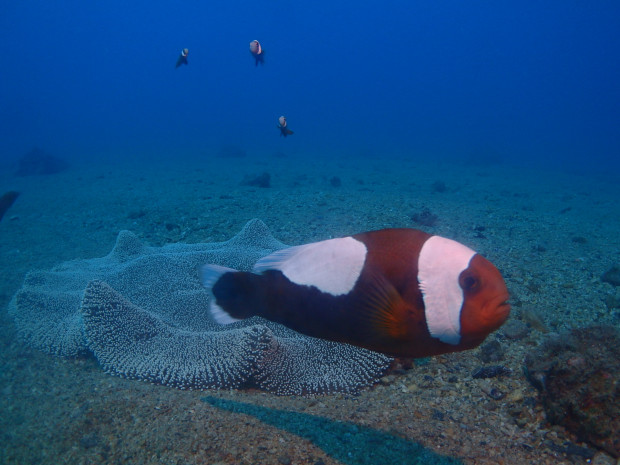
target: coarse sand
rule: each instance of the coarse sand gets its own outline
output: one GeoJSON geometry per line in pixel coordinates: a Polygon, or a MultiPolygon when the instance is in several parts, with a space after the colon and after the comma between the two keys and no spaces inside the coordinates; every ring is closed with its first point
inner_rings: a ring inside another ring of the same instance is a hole
{"type": "Polygon", "coordinates": [[[64,172],[47,176],[15,177],[9,172],[0,173],[0,193],[14,190],[21,194],[0,223],[0,326],[0,464],[303,464],[414,463],[532,464],[615,463],[613,459],[560,428],[547,423],[536,392],[522,373],[525,354],[552,333],[595,323],[620,326],[620,310],[609,303],[620,301],[620,289],[600,280],[602,273],[620,263],[620,185],[617,178],[512,166],[420,161],[403,157],[275,156],[255,153],[241,160],[212,157],[176,162],[121,162],[76,165],[64,172]],[[103,256],[111,250],[119,230],[129,229],[148,245],[226,241],[253,217],[264,221],[278,240],[293,245],[385,227],[415,227],[462,242],[488,257],[503,273],[511,293],[512,321],[520,321],[526,329],[515,338],[507,338],[501,328],[485,342],[498,341],[503,352],[493,364],[512,369],[509,375],[485,379],[473,379],[472,372],[484,365],[479,349],[412,362],[402,361],[377,384],[356,396],[336,394],[307,397],[276,396],[259,390],[188,392],[104,374],[93,357],[63,359],[37,352],[18,339],[5,307],[29,270],[49,268],[69,259],[103,256]],[[245,178],[269,172],[271,188],[240,185],[245,178]],[[425,209],[438,216],[434,226],[417,225],[412,218],[425,209]]]}

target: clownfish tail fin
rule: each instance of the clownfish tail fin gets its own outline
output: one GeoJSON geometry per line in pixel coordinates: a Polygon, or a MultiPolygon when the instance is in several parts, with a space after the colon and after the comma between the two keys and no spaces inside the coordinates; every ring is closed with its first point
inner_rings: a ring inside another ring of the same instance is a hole
{"type": "Polygon", "coordinates": [[[233,269],[217,265],[210,264],[202,267],[201,272],[201,280],[204,287],[209,290],[210,294],[209,312],[211,316],[217,323],[227,325],[255,315],[252,311],[253,287],[253,278],[257,276],[247,272],[240,272],[233,269]]]}

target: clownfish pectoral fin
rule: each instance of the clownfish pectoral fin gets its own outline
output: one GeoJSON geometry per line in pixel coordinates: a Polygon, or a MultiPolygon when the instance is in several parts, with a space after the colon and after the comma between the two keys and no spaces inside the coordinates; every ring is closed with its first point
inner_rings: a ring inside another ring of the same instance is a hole
{"type": "Polygon", "coordinates": [[[407,305],[399,293],[389,281],[383,275],[377,275],[367,287],[363,293],[362,301],[358,310],[360,318],[365,324],[367,330],[370,336],[374,336],[386,340],[397,340],[406,337],[407,333],[406,319],[407,315],[407,305]]]}
{"type": "Polygon", "coordinates": [[[295,133],[291,130],[287,128],[286,127],[286,131],[288,135],[291,135],[295,133]]]}
{"type": "Polygon", "coordinates": [[[204,287],[209,291],[210,295],[209,313],[216,322],[223,325],[241,321],[238,319],[233,317],[221,307],[217,305],[216,300],[213,294],[213,288],[217,281],[226,273],[236,273],[237,271],[233,269],[217,265],[210,264],[202,267],[201,272],[201,281],[204,287]]]}

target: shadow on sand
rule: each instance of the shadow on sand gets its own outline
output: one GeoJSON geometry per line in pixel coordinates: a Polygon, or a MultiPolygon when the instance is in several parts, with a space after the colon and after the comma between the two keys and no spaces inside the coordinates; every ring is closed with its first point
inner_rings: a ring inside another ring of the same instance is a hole
{"type": "Polygon", "coordinates": [[[385,432],[346,422],[337,421],[322,417],[290,411],[269,409],[261,406],[207,396],[200,400],[221,409],[236,413],[250,415],[265,423],[297,435],[310,441],[335,460],[348,465],[374,465],[382,463],[404,465],[424,465],[428,464],[447,465],[463,464],[459,459],[441,456],[417,443],[385,432]]]}

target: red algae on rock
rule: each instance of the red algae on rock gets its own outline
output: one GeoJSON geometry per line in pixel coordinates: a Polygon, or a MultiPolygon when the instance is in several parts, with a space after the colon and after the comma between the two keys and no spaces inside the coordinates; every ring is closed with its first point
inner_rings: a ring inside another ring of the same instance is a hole
{"type": "Polygon", "coordinates": [[[547,418],[552,423],[562,425],[582,439],[604,450],[617,458],[620,457],[620,336],[616,328],[607,326],[594,326],[573,330],[567,334],[550,338],[526,357],[526,367],[528,378],[540,391],[547,418]]]}

